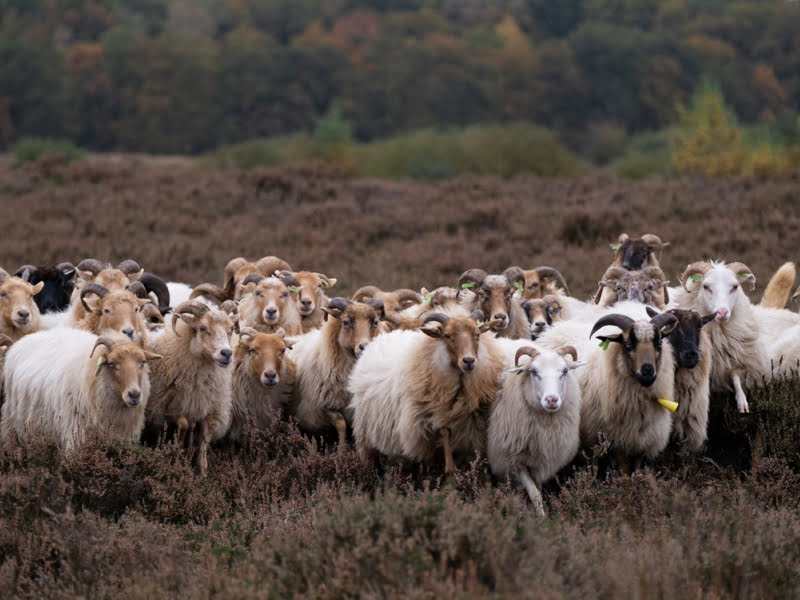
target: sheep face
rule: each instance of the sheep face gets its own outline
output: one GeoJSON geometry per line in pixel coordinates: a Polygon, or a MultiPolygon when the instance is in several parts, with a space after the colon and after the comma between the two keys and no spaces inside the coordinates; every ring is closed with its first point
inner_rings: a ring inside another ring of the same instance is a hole
{"type": "Polygon", "coordinates": [[[673,309],[668,312],[676,317],[679,325],[669,334],[669,342],[673,349],[678,367],[689,369],[694,368],[698,364],[700,357],[699,353],[700,335],[703,326],[715,319],[716,313],[703,316],[692,310],[673,309]]]}
{"type": "Polygon", "coordinates": [[[161,356],[141,349],[136,343],[113,341],[108,338],[100,337],[97,342],[91,356],[99,355],[95,374],[95,378],[108,378],[124,404],[129,407],[135,407],[147,401],[149,394],[149,381],[146,368],[148,361],[162,358],[161,356]]]}
{"type": "Polygon", "coordinates": [[[383,304],[379,299],[373,298],[364,303],[354,302],[342,297],[338,297],[331,300],[328,306],[324,308],[326,322],[329,316],[335,318],[338,325],[337,344],[343,349],[357,358],[359,358],[369,343],[378,333],[378,323],[384,316],[383,304]]]}
{"type": "Polygon", "coordinates": [[[606,287],[613,292],[613,296],[604,301],[602,305],[609,306],[616,302],[626,300],[655,306],[662,310],[669,301],[669,296],[666,288],[669,283],[666,279],[662,270],[658,267],[650,267],[637,271],[628,271],[620,267],[612,267],[606,273],[603,281],[599,281],[599,289],[596,298],[596,303],[600,300],[602,288],[606,287]]]}
{"type": "Polygon", "coordinates": [[[662,356],[662,339],[671,333],[677,325],[677,319],[674,315],[667,313],[659,313],[649,321],[636,321],[626,316],[617,314],[607,315],[598,320],[592,330],[590,337],[599,329],[607,325],[614,325],[622,330],[621,334],[610,336],[596,336],[604,342],[617,343],[621,346],[620,361],[621,369],[637,380],[639,384],[645,387],[651,386],[657,378],[662,356]]]}
{"type": "Polygon", "coordinates": [[[430,291],[425,288],[421,289],[420,293],[424,300],[428,305],[430,309],[438,311],[455,307],[458,303],[458,289],[447,286],[442,286],[430,291]]]}
{"type": "Polygon", "coordinates": [[[230,343],[231,335],[237,330],[238,322],[236,317],[237,311],[235,304],[231,301],[226,301],[218,308],[212,309],[205,305],[200,303],[187,302],[175,308],[173,315],[172,326],[179,337],[190,336],[189,345],[189,352],[198,359],[207,360],[214,360],[218,365],[225,367],[231,364],[233,354],[230,343]]]}
{"type": "Polygon", "coordinates": [[[290,291],[288,286],[278,278],[271,277],[263,279],[257,284],[248,301],[248,312],[252,314],[259,314],[259,319],[268,325],[276,325],[281,322],[281,315],[286,311],[289,304],[294,301],[290,298],[290,291]]]}
{"type": "Polygon", "coordinates": [[[697,290],[706,313],[715,313],[717,322],[726,322],[730,320],[734,306],[744,295],[741,286],[749,282],[754,290],[756,278],[747,266],[741,263],[733,263],[726,265],[722,263],[694,263],[688,266],[681,278],[684,288],[690,291],[697,290]]]}
{"type": "Polygon", "coordinates": [[[647,265],[651,252],[650,246],[643,240],[639,238],[628,238],[620,244],[619,252],[620,262],[621,266],[627,270],[632,271],[640,270],[647,265]]]}
{"type": "Polygon", "coordinates": [[[576,362],[577,353],[573,346],[564,346],[553,352],[547,351],[541,352],[531,346],[518,349],[515,360],[518,364],[516,371],[519,375],[528,378],[525,400],[534,411],[542,410],[550,413],[557,412],[562,406],[570,370],[586,364],[581,362],[576,362]],[[529,358],[527,364],[519,365],[519,359],[526,354],[529,358]]]}
{"type": "Polygon", "coordinates": [[[568,293],[568,289],[563,276],[558,270],[552,267],[545,266],[541,266],[533,269],[523,271],[524,277],[524,288],[522,292],[522,300],[539,299],[546,295],[556,293],[557,288],[561,288],[568,293]]]}
{"type": "Polygon", "coordinates": [[[322,273],[306,272],[289,273],[285,273],[294,277],[300,285],[294,290],[289,290],[294,292],[295,300],[301,316],[306,317],[310,315],[319,307],[323,306],[326,300],[325,293],[325,289],[335,285],[337,279],[328,277],[322,273]]]}
{"type": "Polygon", "coordinates": [[[412,290],[403,288],[390,292],[385,292],[374,286],[370,285],[358,289],[352,296],[352,301],[362,302],[366,302],[370,299],[376,299],[382,302],[384,313],[393,313],[402,311],[414,305],[423,303],[424,299],[421,295],[412,290]]]}
{"type": "Polygon", "coordinates": [[[41,281],[33,285],[19,277],[3,276],[0,280],[0,314],[5,328],[14,329],[22,333],[32,332],[38,330],[40,313],[33,297],[42,291],[45,284],[41,281]]]}
{"type": "Polygon", "coordinates": [[[476,298],[475,308],[481,311],[485,318],[497,322],[496,330],[502,330],[508,327],[510,320],[509,316],[515,292],[523,289],[525,279],[522,269],[518,267],[510,267],[500,275],[487,275],[481,271],[473,269],[462,274],[459,284],[460,288],[474,287],[476,298]]]}
{"type": "Polygon", "coordinates": [[[431,337],[440,340],[444,345],[452,367],[463,373],[474,371],[477,366],[477,361],[480,339],[480,335],[493,327],[495,322],[486,323],[479,325],[469,317],[454,317],[450,318],[440,313],[435,313],[426,317],[421,328],[422,332],[431,337]]]}
{"type": "MultiPolygon", "coordinates": [[[[126,290],[108,291],[101,296],[89,291],[84,294],[83,299],[87,309],[87,315],[81,323],[81,327],[98,335],[108,335],[121,334],[140,344],[146,333],[146,326],[142,308],[146,305],[151,305],[150,300],[138,298],[131,292],[126,290]]],[[[95,286],[87,286],[86,290],[94,290],[95,286]]]]}
{"type": "Polygon", "coordinates": [[[44,283],[41,292],[35,295],[34,299],[41,313],[59,312],[66,309],[69,305],[72,293],[74,289],[75,267],[68,263],[62,263],[54,267],[37,267],[30,265],[21,266],[14,274],[34,285],[40,282],[44,283]]]}
{"type": "Polygon", "coordinates": [[[560,320],[561,306],[556,297],[551,294],[540,299],[527,300],[523,302],[522,307],[528,319],[530,326],[531,339],[535,340],[551,327],[554,322],[560,320]]]}
{"type": "Polygon", "coordinates": [[[272,387],[280,383],[280,378],[285,352],[290,346],[284,339],[283,333],[280,329],[277,334],[267,334],[251,332],[241,334],[236,352],[235,360],[237,365],[241,365],[248,370],[252,378],[257,380],[267,387],[272,387]]]}

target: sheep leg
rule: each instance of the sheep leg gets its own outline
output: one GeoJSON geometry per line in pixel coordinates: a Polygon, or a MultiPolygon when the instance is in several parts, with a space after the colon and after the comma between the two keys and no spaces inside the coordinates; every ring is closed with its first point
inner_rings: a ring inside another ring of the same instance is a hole
{"type": "Polygon", "coordinates": [[[740,413],[749,413],[749,406],[741,384],[741,372],[738,370],[731,370],[731,378],[735,392],[735,396],[737,404],[737,408],[740,413]]]}
{"type": "Polygon", "coordinates": [[[443,428],[439,430],[441,438],[444,452],[445,462],[445,474],[448,475],[453,473],[455,469],[454,464],[452,449],[450,441],[450,430],[447,428],[443,428]]]}
{"type": "Polygon", "coordinates": [[[518,467],[516,470],[516,474],[526,491],[531,501],[538,516],[544,517],[545,515],[543,500],[541,492],[536,485],[527,468],[523,467],[518,467]]]}
{"type": "Polygon", "coordinates": [[[346,446],[346,421],[344,417],[339,411],[328,411],[328,417],[332,426],[338,431],[338,447],[341,452],[346,446]]]}
{"type": "Polygon", "coordinates": [[[197,447],[194,458],[194,465],[197,469],[199,474],[204,477],[207,473],[208,464],[207,457],[207,452],[210,439],[210,433],[207,421],[204,419],[198,423],[197,439],[198,437],[197,447]]]}

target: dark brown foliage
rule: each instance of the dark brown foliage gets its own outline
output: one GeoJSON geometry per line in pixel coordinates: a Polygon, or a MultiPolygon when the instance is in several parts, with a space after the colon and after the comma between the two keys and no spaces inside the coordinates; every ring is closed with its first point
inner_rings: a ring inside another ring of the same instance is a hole
{"type": "MultiPolygon", "coordinates": [[[[773,382],[752,394],[750,415],[737,414],[729,397],[713,398],[708,450],[701,456],[669,456],[628,479],[602,468],[603,446],[545,490],[549,517],[538,520],[521,491],[501,481],[492,486],[481,458],[444,480],[441,467],[376,471],[352,450],[304,437],[294,425],[276,421],[268,431],[247,431],[242,445],[217,447],[207,478],[198,477],[179,445],[120,447],[95,438],[65,457],[54,440],[37,438],[24,446],[5,439],[0,450],[0,595],[12,597],[342,597],[355,596],[472,597],[494,595],[559,598],[674,597],[790,597],[800,595],[800,409],[797,380],[773,382]]],[[[208,174],[149,166],[135,158],[118,163],[105,159],[58,167],[33,166],[0,175],[5,233],[0,242],[3,267],[96,257],[117,261],[129,257],[169,278],[217,282],[230,257],[275,254],[295,265],[339,276],[342,294],[368,282],[390,289],[453,281],[465,269],[478,266],[497,273],[510,264],[556,264],[578,295],[588,296],[612,257],[607,244],[617,239],[622,222],[630,231],[654,231],[673,242],[662,263],[669,274],[706,255],[746,260],[763,282],[792,253],[784,248],[800,226],[794,179],[621,183],[602,178],[564,180],[465,178],[437,185],[335,179],[317,167],[208,174]],[[562,240],[562,232],[582,213],[606,220],[578,246],[562,240]]]]}

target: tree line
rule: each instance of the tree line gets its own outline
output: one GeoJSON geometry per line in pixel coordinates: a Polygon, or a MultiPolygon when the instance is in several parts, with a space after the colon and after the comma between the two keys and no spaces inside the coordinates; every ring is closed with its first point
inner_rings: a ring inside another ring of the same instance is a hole
{"type": "Polygon", "coordinates": [[[572,147],[579,147],[587,131],[612,127],[628,134],[661,129],[675,122],[700,81],[707,77],[718,84],[731,108],[745,122],[796,123],[800,89],[800,3],[782,1],[672,0],[500,0],[488,3],[477,0],[39,0],[0,0],[0,146],[7,147],[24,136],[64,138],[88,149],[192,154],[244,140],[311,130],[334,107],[349,122],[355,140],[367,141],[421,128],[529,121],[557,131],[572,147]]]}

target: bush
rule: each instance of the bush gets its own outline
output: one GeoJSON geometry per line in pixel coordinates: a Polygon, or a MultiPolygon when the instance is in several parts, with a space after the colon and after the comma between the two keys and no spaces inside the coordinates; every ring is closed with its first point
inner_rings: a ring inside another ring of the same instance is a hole
{"type": "Polygon", "coordinates": [[[67,162],[78,159],[83,158],[86,154],[84,150],[74,145],[71,141],[46,138],[39,138],[27,137],[19,140],[11,149],[16,165],[19,165],[35,161],[45,154],[61,157],[67,162]]]}

